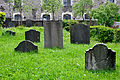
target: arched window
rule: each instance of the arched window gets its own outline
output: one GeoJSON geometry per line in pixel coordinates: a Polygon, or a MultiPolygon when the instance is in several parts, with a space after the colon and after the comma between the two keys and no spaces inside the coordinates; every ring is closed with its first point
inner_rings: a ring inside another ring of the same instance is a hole
{"type": "Polygon", "coordinates": [[[113,4],[115,0],[106,0],[112,2],[113,4]]]}
{"type": "Polygon", "coordinates": [[[71,6],[71,0],[63,0],[64,7],[65,6],[71,6]]]}
{"type": "Polygon", "coordinates": [[[71,19],[71,15],[69,14],[64,14],[63,16],[63,20],[64,19],[68,20],[71,19]]]}
{"type": "Polygon", "coordinates": [[[85,19],[89,19],[90,18],[89,15],[85,14],[85,19]]]}
{"type": "Polygon", "coordinates": [[[4,12],[3,11],[5,10],[2,5],[0,8],[0,11],[4,12]]]}
{"type": "Polygon", "coordinates": [[[20,14],[16,14],[15,16],[15,20],[17,20],[17,21],[21,19],[21,15],[20,14]]]}
{"type": "Polygon", "coordinates": [[[42,18],[44,20],[50,20],[50,15],[48,14],[44,14],[42,18]]]}

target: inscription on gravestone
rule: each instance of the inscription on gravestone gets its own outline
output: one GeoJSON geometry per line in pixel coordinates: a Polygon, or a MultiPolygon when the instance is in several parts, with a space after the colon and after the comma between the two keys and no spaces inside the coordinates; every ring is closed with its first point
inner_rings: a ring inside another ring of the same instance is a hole
{"type": "Polygon", "coordinates": [[[28,52],[33,51],[38,52],[38,46],[34,45],[31,41],[27,40],[25,40],[19,43],[19,44],[15,49],[15,51],[26,52],[28,52]]]}
{"type": "Polygon", "coordinates": [[[63,48],[63,36],[62,25],[62,21],[44,21],[44,47],[47,48],[51,48],[56,47],[63,48]]]}
{"type": "Polygon", "coordinates": [[[86,50],[85,57],[85,68],[89,70],[96,70],[111,69],[115,69],[116,56],[116,52],[111,50],[110,48],[109,50],[105,44],[96,44],[93,48],[88,50],[87,52],[86,50]]]}
{"type": "Polygon", "coordinates": [[[40,32],[32,29],[30,30],[25,32],[25,40],[29,40],[33,42],[40,42],[40,32]]]}
{"type": "Polygon", "coordinates": [[[82,24],[74,24],[76,25],[72,25],[70,29],[70,35],[71,43],[80,44],[89,44],[90,42],[90,27],[86,25],[82,24]]]}

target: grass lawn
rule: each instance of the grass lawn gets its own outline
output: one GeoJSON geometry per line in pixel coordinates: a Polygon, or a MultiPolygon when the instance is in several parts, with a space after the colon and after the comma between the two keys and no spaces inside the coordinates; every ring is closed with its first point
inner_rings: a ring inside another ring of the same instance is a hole
{"type": "Polygon", "coordinates": [[[63,49],[55,48],[50,48],[45,49],[44,46],[44,29],[39,27],[34,27],[28,28],[18,27],[20,28],[1,29],[0,30],[0,80],[40,80],[38,79],[45,80],[88,80],[120,80],[120,43],[107,43],[108,48],[112,48],[111,49],[116,51],[116,70],[109,70],[95,71],[91,71],[85,70],[85,51],[92,47],[97,43],[101,43],[99,42],[98,42],[93,39],[91,39],[91,43],[90,45],[76,44],[71,44],[70,41],[70,35],[68,31],[63,30],[63,37],[64,47],[63,49]],[[34,53],[34,52],[27,53],[15,52],[14,49],[21,41],[25,40],[25,31],[27,31],[31,29],[35,29],[41,32],[41,42],[39,43],[33,43],[38,46],[39,50],[38,53],[34,53]],[[11,30],[16,32],[16,36],[10,36],[6,35],[2,36],[2,32],[6,30],[11,30]]]}

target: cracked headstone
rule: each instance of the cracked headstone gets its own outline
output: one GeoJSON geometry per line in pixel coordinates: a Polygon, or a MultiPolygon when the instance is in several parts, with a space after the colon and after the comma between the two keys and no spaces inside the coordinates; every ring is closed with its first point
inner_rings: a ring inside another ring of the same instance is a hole
{"type": "Polygon", "coordinates": [[[70,37],[71,43],[78,44],[90,44],[90,27],[86,25],[82,24],[74,24],[76,25],[72,25],[70,28],[70,37]]]}
{"type": "Polygon", "coordinates": [[[110,48],[109,50],[105,44],[96,44],[93,48],[88,50],[87,52],[86,50],[85,57],[85,68],[88,70],[100,70],[111,69],[115,69],[116,57],[116,52],[111,50],[110,48]]]}
{"type": "Polygon", "coordinates": [[[25,40],[19,43],[19,44],[15,49],[15,51],[25,52],[29,52],[33,51],[38,52],[38,46],[34,45],[31,41],[27,40],[25,40]]]}
{"type": "Polygon", "coordinates": [[[30,30],[25,32],[25,40],[29,40],[33,42],[40,42],[40,32],[32,29],[30,30]]]}

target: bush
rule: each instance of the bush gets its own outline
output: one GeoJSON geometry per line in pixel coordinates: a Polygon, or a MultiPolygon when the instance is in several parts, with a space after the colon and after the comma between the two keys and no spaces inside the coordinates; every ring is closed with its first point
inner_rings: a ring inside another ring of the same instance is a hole
{"type": "Polygon", "coordinates": [[[5,13],[1,12],[0,13],[0,27],[1,27],[3,22],[5,19],[5,13]]]}
{"type": "Polygon", "coordinates": [[[99,29],[98,33],[99,31],[98,38],[101,42],[107,43],[105,42],[112,42],[114,39],[114,30],[110,28],[104,27],[106,28],[99,28],[99,29]]]}
{"type": "MultiPolygon", "coordinates": [[[[116,34],[115,35],[115,30],[111,28],[107,27],[99,26],[95,26],[93,27],[92,25],[90,32],[90,36],[96,38],[96,40],[106,43],[107,42],[113,42],[115,38],[116,34]]],[[[117,40],[116,38],[115,42],[117,40]]]]}
{"type": "Polygon", "coordinates": [[[79,22],[75,20],[64,20],[62,21],[63,23],[63,28],[65,28],[68,32],[70,30],[70,26],[76,24],[80,23],[79,22]]]}
{"type": "Polygon", "coordinates": [[[120,29],[116,29],[115,32],[115,42],[120,42],[120,29]]]}

